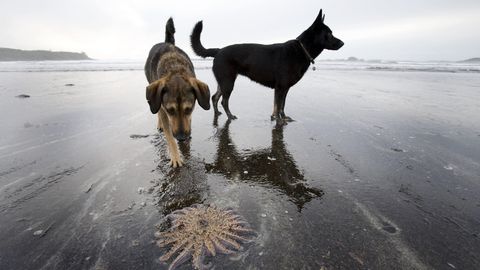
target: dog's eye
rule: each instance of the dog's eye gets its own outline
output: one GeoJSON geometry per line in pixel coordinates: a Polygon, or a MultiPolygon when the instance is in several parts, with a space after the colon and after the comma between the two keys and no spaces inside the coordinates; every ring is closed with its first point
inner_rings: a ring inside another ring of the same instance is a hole
{"type": "Polygon", "coordinates": [[[184,111],[186,114],[190,114],[192,112],[192,108],[190,107],[186,107],[184,110],[184,111]]]}
{"type": "Polygon", "coordinates": [[[171,107],[169,108],[167,108],[167,113],[171,115],[174,115],[175,113],[175,108],[171,107]]]}

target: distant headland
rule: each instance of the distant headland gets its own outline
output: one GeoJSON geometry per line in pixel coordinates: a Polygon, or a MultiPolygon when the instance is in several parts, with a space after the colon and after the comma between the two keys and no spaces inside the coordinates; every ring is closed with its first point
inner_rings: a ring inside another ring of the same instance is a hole
{"type": "Polygon", "coordinates": [[[0,48],[0,61],[46,61],[51,60],[55,61],[72,60],[93,60],[83,52],[79,53],[73,52],[53,51],[41,50],[23,50],[7,48],[0,48]]]}
{"type": "Polygon", "coordinates": [[[480,61],[480,57],[475,57],[477,58],[472,58],[461,61],[459,62],[472,63],[479,63],[480,61]]]}

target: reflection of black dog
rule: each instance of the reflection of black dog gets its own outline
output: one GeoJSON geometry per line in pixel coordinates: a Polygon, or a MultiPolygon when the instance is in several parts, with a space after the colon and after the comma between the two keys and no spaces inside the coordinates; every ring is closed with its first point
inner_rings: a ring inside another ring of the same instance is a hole
{"type": "MultiPolygon", "coordinates": [[[[229,119],[216,135],[218,139],[217,153],[214,163],[206,165],[208,172],[223,174],[225,176],[230,179],[234,178],[246,181],[250,181],[270,185],[279,190],[290,198],[292,202],[296,204],[299,210],[303,209],[303,205],[316,197],[321,197],[324,191],[306,186],[303,173],[297,166],[295,160],[286,148],[283,138],[283,125],[277,125],[272,131],[272,140],[271,147],[254,151],[247,151],[240,153],[236,148],[230,136],[229,126],[232,121],[229,119]]],[[[216,125],[216,116],[214,119],[214,125],[216,125]]]]}
{"type": "Polygon", "coordinates": [[[212,97],[213,104],[216,114],[220,114],[217,104],[222,95],[222,106],[230,119],[237,118],[229,111],[229,98],[234,86],[237,75],[241,74],[265,86],[275,89],[273,114],[271,119],[286,120],[292,120],[284,114],[285,100],[290,87],[294,85],[301,79],[311,63],[324,49],[333,50],[338,50],[344,45],[342,41],[333,36],[329,27],[324,24],[324,17],[321,9],[319,15],[311,26],[295,39],[282,43],[269,45],[253,44],[236,44],[221,48],[205,49],[199,40],[203,25],[201,21],[196,24],[191,36],[192,47],[195,53],[202,57],[215,57],[213,64],[213,71],[218,83],[218,90],[212,97]]]}

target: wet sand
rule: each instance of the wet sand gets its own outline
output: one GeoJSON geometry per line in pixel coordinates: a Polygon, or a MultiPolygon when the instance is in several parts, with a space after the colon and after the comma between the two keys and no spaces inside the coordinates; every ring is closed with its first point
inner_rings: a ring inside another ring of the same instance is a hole
{"type": "MultiPolygon", "coordinates": [[[[216,269],[480,269],[480,102],[480,75],[472,73],[317,70],[308,72],[299,84],[292,88],[287,99],[286,113],[297,121],[278,127],[270,119],[274,92],[243,78],[238,78],[229,107],[240,119],[228,122],[224,114],[214,120],[213,111],[204,111],[197,105],[193,118],[193,137],[189,144],[180,146],[187,165],[175,170],[168,167],[165,140],[155,131],[156,116],[150,114],[144,95],[146,81],[142,71],[80,72],[0,72],[0,269],[166,269],[168,265],[157,260],[165,251],[154,244],[155,226],[171,211],[196,203],[202,203],[233,208],[245,218],[258,233],[258,238],[234,257],[217,256],[211,260],[216,269]],[[24,93],[30,98],[16,98],[24,93]]],[[[197,76],[209,84],[213,92],[216,87],[211,70],[197,70],[197,76]]],[[[191,269],[191,264],[183,264],[181,269],[191,269]]]]}

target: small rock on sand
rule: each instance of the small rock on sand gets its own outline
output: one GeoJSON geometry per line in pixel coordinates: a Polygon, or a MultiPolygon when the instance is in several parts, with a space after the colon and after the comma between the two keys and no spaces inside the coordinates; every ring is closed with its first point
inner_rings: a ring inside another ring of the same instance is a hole
{"type": "Polygon", "coordinates": [[[150,136],[151,135],[149,135],[134,134],[130,135],[131,140],[132,139],[135,139],[146,138],[150,136]]]}
{"type": "Polygon", "coordinates": [[[15,97],[23,99],[26,98],[30,98],[30,95],[25,94],[22,94],[18,95],[15,97]]]}
{"type": "Polygon", "coordinates": [[[34,232],[33,235],[36,236],[42,235],[43,231],[44,230],[38,230],[34,232]]]}

